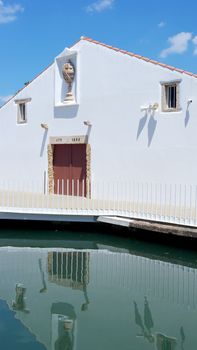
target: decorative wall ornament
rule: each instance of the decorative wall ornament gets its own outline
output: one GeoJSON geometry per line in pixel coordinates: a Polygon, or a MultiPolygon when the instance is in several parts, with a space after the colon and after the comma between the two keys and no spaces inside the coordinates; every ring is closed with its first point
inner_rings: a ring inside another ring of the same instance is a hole
{"type": "Polygon", "coordinates": [[[50,194],[54,194],[54,177],[53,162],[53,158],[54,146],[53,144],[49,144],[48,147],[48,151],[47,149],[48,155],[48,193],[50,194]]]}
{"type": "Polygon", "coordinates": [[[48,124],[44,123],[41,123],[41,127],[45,129],[46,130],[48,130],[48,124]]]}
{"type": "Polygon", "coordinates": [[[64,79],[68,85],[68,90],[66,95],[64,101],[68,103],[74,101],[74,97],[72,91],[72,84],[74,80],[75,74],[75,70],[74,66],[71,61],[69,61],[63,65],[62,72],[64,79]]]}
{"type": "Polygon", "coordinates": [[[87,192],[86,194],[87,198],[91,198],[91,148],[90,144],[87,144],[86,147],[86,190],[87,188],[86,192],[87,192]]]}

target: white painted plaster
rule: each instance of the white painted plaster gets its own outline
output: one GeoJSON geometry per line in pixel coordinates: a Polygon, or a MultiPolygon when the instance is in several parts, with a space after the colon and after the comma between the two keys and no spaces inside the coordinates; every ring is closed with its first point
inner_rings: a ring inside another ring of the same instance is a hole
{"type": "Polygon", "coordinates": [[[77,99],[77,104],[66,106],[61,103],[60,95],[62,80],[58,64],[63,62],[65,58],[64,54],[59,56],[49,68],[0,109],[0,159],[1,163],[0,182],[9,179],[16,181],[42,181],[47,167],[47,145],[50,137],[56,136],[89,135],[89,142],[91,146],[91,166],[92,180],[97,181],[128,180],[149,183],[178,183],[196,184],[197,178],[197,168],[196,164],[197,150],[197,139],[196,135],[197,125],[197,79],[141,60],[86,41],[81,41],[71,48],[75,51],[76,63],[76,79],[73,86],[77,99]],[[180,102],[181,112],[161,112],[161,82],[180,80],[180,102]],[[27,103],[27,124],[17,126],[17,106],[13,100],[31,98],[31,102],[27,103]],[[159,104],[158,110],[154,112],[141,111],[141,107],[155,103],[159,104]],[[83,122],[89,120],[93,126],[89,129],[83,122]],[[47,123],[48,131],[43,130],[40,123],[47,123]],[[188,106],[187,101],[192,98],[192,103],[188,106]]]}

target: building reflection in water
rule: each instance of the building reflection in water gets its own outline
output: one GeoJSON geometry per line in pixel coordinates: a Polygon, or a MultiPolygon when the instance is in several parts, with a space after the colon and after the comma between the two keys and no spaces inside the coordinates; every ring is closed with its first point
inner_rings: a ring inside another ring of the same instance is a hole
{"type": "Polygon", "coordinates": [[[90,253],[82,251],[68,251],[64,252],[56,251],[48,252],[48,276],[49,282],[56,283],[56,284],[72,288],[72,289],[79,290],[83,291],[84,295],[84,302],[81,307],[81,311],[86,311],[90,302],[88,297],[87,286],[89,282],[90,258],[90,253]]]}
{"type": "Polygon", "coordinates": [[[45,345],[47,350],[59,350],[64,349],[75,350],[77,345],[82,348],[86,348],[86,342],[89,341],[88,349],[94,348],[94,344],[98,342],[98,348],[109,349],[109,343],[114,350],[121,347],[121,338],[125,340],[125,349],[130,346],[137,350],[148,348],[158,350],[195,350],[195,347],[189,346],[196,343],[195,325],[197,303],[195,297],[197,285],[197,274],[196,263],[190,266],[179,265],[168,261],[157,260],[150,257],[139,256],[126,252],[115,252],[107,251],[102,248],[100,251],[92,250],[79,250],[64,248],[28,249],[28,251],[9,248],[9,255],[6,249],[0,249],[0,261],[2,281],[1,290],[2,297],[15,312],[14,316],[27,326],[40,342],[45,345]],[[133,296],[132,315],[127,312],[131,299],[131,293],[133,296]],[[124,327],[117,320],[120,314],[124,321],[124,327]],[[92,307],[91,308],[88,294],[91,290],[92,307]],[[131,316],[134,323],[137,327],[131,327],[131,316]],[[100,337],[98,330],[102,330],[104,337],[100,337]],[[15,286],[12,281],[20,281],[15,286]],[[10,274],[7,278],[7,268],[10,274]]]}
{"type": "Polygon", "coordinates": [[[154,337],[151,332],[151,328],[153,327],[153,321],[151,312],[149,306],[147,298],[145,296],[144,309],[144,320],[142,320],[142,317],[139,310],[136,302],[134,300],[135,319],[135,323],[140,327],[141,331],[141,333],[137,335],[139,336],[143,336],[146,339],[151,343],[154,342],[154,337]]]}
{"type": "Polygon", "coordinates": [[[157,333],[156,336],[156,349],[161,350],[165,349],[170,350],[174,350],[176,348],[177,342],[176,338],[166,336],[166,335],[159,333],[157,333]]]}
{"type": "MultiPolygon", "coordinates": [[[[86,311],[90,302],[88,297],[87,286],[89,282],[90,258],[90,252],[68,251],[61,252],[57,251],[48,252],[48,276],[49,282],[55,283],[62,286],[69,287],[73,289],[83,291],[84,297],[84,302],[81,307],[81,311],[86,311]]],[[[76,315],[73,305],[66,303],[53,303],[51,308],[52,330],[52,350],[72,350],[74,347],[76,335],[76,315]]],[[[42,284],[46,287],[46,282],[42,284]]],[[[40,270],[43,276],[41,267],[40,270]]],[[[43,277],[42,280],[44,282],[43,277]]]]}
{"type": "MultiPolygon", "coordinates": [[[[174,350],[177,344],[177,342],[176,338],[167,336],[161,333],[157,332],[153,332],[152,327],[153,329],[154,325],[152,314],[151,311],[147,297],[145,297],[144,300],[144,316],[143,321],[137,304],[134,300],[134,303],[135,323],[140,327],[141,333],[137,334],[138,337],[143,337],[150,343],[154,343],[156,347],[157,350],[163,350],[165,349],[170,350],[174,350]]],[[[183,328],[181,332],[184,334],[183,328]]]]}
{"type": "Polygon", "coordinates": [[[12,301],[12,306],[13,310],[18,311],[24,312],[25,313],[29,313],[29,311],[26,307],[25,298],[26,289],[23,284],[19,283],[17,283],[15,287],[15,299],[16,300],[12,301]]]}
{"type": "Polygon", "coordinates": [[[181,325],[180,329],[181,343],[181,350],[184,350],[185,334],[183,327],[181,325]]]}
{"type": "Polygon", "coordinates": [[[42,283],[42,287],[39,292],[42,293],[46,292],[47,291],[47,287],[45,279],[45,276],[42,265],[42,261],[41,257],[38,261],[39,265],[39,268],[41,276],[42,283]]]}
{"type": "Polygon", "coordinates": [[[74,308],[71,304],[58,302],[60,303],[53,303],[52,306],[51,310],[52,328],[52,350],[73,350],[74,348],[76,337],[76,314],[74,308]]]}

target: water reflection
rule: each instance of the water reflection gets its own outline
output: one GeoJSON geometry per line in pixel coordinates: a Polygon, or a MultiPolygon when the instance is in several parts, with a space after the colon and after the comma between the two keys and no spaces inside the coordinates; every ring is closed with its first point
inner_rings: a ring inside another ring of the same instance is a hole
{"type": "Polygon", "coordinates": [[[75,339],[75,326],[76,316],[74,308],[71,304],[65,303],[54,303],[52,306],[51,310],[52,320],[52,332],[51,330],[52,336],[52,349],[55,350],[72,350],[74,349],[75,339]]]}
{"type": "MultiPolygon", "coordinates": [[[[1,275],[0,290],[1,299],[6,301],[10,309],[14,311],[14,316],[24,328],[24,332],[28,332],[37,340],[37,350],[41,345],[48,350],[90,350],[129,349],[142,350],[172,350],[176,349],[187,350],[196,350],[197,340],[196,328],[197,314],[197,300],[196,296],[197,284],[197,275],[196,262],[187,267],[179,258],[179,263],[160,256],[155,257],[151,254],[144,256],[142,251],[138,253],[130,250],[114,248],[112,243],[106,250],[103,244],[102,249],[48,248],[6,247],[0,247],[0,271],[1,275]]],[[[26,348],[31,348],[29,344],[26,348]]],[[[18,335],[16,331],[16,340],[18,335]]]]}
{"type": "Polygon", "coordinates": [[[90,257],[90,253],[86,252],[76,251],[53,251],[48,253],[48,267],[49,281],[74,289],[83,290],[85,285],[86,287],[89,282],[89,271],[90,257]]]}
{"type": "Polygon", "coordinates": [[[47,291],[47,287],[45,279],[45,274],[43,270],[42,264],[42,260],[40,258],[38,261],[39,267],[41,278],[42,283],[42,287],[39,292],[42,293],[43,293],[47,291]]]}
{"type": "Polygon", "coordinates": [[[181,342],[181,350],[185,350],[184,349],[185,335],[183,327],[181,326],[180,330],[181,342]]]}
{"type": "Polygon", "coordinates": [[[21,311],[27,313],[29,313],[29,311],[26,307],[25,297],[26,289],[21,283],[17,283],[15,289],[15,294],[16,292],[15,299],[12,303],[13,310],[21,311]]]}
{"type": "MultiPolygon", "coordinates": [[[[160,333],[155,333],[152,329],[154,326],[152,315],[147,298],[146,296],[144,299],[144,317],[143,321],[136,302],[134,300],[135,321],[136,325],[140,326],[141,331],[142,332],[136,336],[140,337],[138,336],[142,336],[150,343],[155,343],[156,347],[157,350],[161,350],[166,349],[172,350],[175,349],[177,343],[177,339],[175,338],[170,337],[160,333]]],[[[183,327],[181,327],[181,334],[183,334],[183,327]]],[[[183,340],[181,343],[182,347],[183,345],[183,340]]]]}
{"type": "Polygon", "coordinates": [[[53,251],[48,254],[48,270],[49,278],[50,282],[51,282],[75,289],[83,291],[84,297],[84,302],[81,307],[81,311],[86,311],[90,302],[88,297],[87,286],[89,282],[90,252],[75,251],[61,252],[53,251]]]}
{"type": "Polygon", "coordinates": [[[154,337],[151,331],[151,328],[152,330],[154,324],[153,321],[151,312],[149,306],[147,298],[145,296],[144,305],[144,319],[143,321],[136,302],[134,301],[135,320],[136,324],[140,327],[141,331],[141,334],[138,334],[138,336],[142,336],[151,343],[155,342],[154,341],[154,337]]]}

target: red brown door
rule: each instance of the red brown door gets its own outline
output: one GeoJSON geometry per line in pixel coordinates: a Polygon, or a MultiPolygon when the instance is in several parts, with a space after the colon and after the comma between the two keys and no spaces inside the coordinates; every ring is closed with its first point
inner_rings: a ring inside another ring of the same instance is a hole
{"type": "Polygon", "coordinates": [[[79,196],[86,196],[86,144],[59,144],[54,146],[53,164],[54,174],[54,190],[56,194],[61,194],[79,196]]]}

